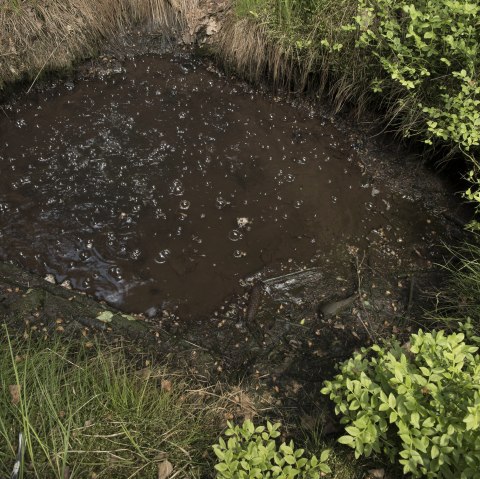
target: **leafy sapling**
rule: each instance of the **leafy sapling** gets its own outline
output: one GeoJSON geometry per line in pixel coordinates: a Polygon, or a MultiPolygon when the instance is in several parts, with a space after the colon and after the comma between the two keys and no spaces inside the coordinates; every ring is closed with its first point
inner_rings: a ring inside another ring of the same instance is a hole
{"type": "Polygon", "coordinates": [[[241,427],[228,422],[228,429],[224,432],[228,439],[220,438],[218,443],[213,446],[218,461],[215,467],[218,479],[267,479],[271,478],[282,479],[317,479],[322,475],[332,472],[326,462],[329,455],[328,449],[322,452],[319,460],[315,455],[309,458],[303,457],[305,452],[303,449],[296,449],[293,442],[277,444],[276,440],[280,435],[280,423],[272,424],[268,421],[266,426],[259,426],[255,427],[252,421],[246,419],[241,427]]]}

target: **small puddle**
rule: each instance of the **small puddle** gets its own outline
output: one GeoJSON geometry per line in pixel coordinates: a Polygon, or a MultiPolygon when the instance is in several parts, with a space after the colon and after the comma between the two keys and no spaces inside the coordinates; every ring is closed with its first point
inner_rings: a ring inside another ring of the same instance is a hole
{"type": "Polygon", "coordinates": [[[0,119],[0,259],[16,261],[41,274],[53,274],[58,282],[69,281],[75,289],[83,290],[122,309],[135,312],[157,311],[168,305],[178,305],[183,317],[203,317],[231,294],[242,291],[238,280],[268,267],[272,274],[325,265],[325,258],[347,245],[365,246],[366,237],[374,228],[386,228],[395,243],[421,237],[428,226],[426,211],[389,191],[378,191],[363,174],[356,154],[343,131],[308,112],[250,89],[247,85],[229,80],[190,55],[173,56],[147,56],[126,62],[124,71],[106,78],[68,82],[39,94],[0,119]]]}

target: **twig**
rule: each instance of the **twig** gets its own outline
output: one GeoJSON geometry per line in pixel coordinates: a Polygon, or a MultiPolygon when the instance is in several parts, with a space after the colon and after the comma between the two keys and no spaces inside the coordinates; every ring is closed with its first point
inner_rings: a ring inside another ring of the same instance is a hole
{"type": "Polygon", "coordinates": [[[181,469],[176,472],[171,476],[170,475],[170,479],[174,479],[176,477],[185,470],[186,470],[187,466],[188,465],[186,465],[181,468],[181,469]]]}
{"type": "Polygon", "coordinates": [[[185,339],[182,340],[182,341],[189,344],[194,347],[205,351],[208,351],[208,349],[196,344],[185,339]]]}
{"type": "Polygon", "coordinates": [[[356,270],[357,276],[357,293],[361,300],[361,292],[362,294],[361,287],[362,282],[361,279],[361,272],[365,258],[366,254],[364,250],[362,259],[360,263],[359,264],[358,255],[355,255],[356,270]]]}
{"type": "Polygon", "coordinates": [[[412,275],[411,274],[410,280],[409,295],[408,300],[407,309],[406,309],[409,314],[410,311],[412,306],[414,289],[415,279],[416,278],[412,275]]]}
{"type": "Polygon", "coordinates": [[[360,313],[357,313],[357,317],[365,329],[368,335],[372,341],[373,342],[375,342],[375,340],[369,329],[368,329],[366,325],[361,317],[360,313]]]}
{"type": "Polygon", "coordinates": [[[25,441],[22,432],[19,432],[18,447],[16,459],[11,476],[11,479],[18,479],[20,474],[23,472],[23,466],[25,446],[25,441]]]}
{"type": "Polygon", "coordinates": [[[60,46],[61,44],[67,37],[71,32],[71,30],[69,30],[63,37],[55,47],[38,72],[31,84],[26,93],[29,94],[29,93],[38,79],[40,75],[49,61],[60,46]]]}
{"type": "MultiPolygon", "coordinates": [[[[361,307],[365,314],[368,314],[363,304],[362,291],[362,280],[361,273],[366,254],[364,250],[362,259],[359,263],[358,255],[355,256],[355,260],[357,276],[357,295],[360,301],[361,307]]],[[[357,313],[357,317],[366,331],[372,342],[375,342],[375,339],[371,332],[367,327],[360,314],[361,313],[357,313]]]]}
{"type": "Polygon", "coordinates": [[[263,280],[263,283],[267,284],[278,280],[282,280],[289,277],[302,273],[316,270],[320,269],[317,267],[307,269],[303,269],[290,273],[276,277],[263,280]]]}
{"type": "Polygon", "coordinates": [[[6,118],[10,120],[10,119],[5,110],[3,106],[0,106],[0,107],[2,111],[6,117],[6,118]]]}

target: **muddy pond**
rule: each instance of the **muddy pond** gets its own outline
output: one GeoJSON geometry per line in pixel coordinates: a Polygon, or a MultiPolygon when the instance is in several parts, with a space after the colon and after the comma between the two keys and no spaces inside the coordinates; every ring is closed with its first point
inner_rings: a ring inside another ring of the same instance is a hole
{"type": "Polygon", "coordinates": [[[152,314],[167,307],[177,307],[183,318],[208,316],[224,299],[242,291],[242,280],[261,271],[271,276],[311,268],[328,269],[340,248],[366,248],[367,238],[374,231],[387,236],[394,247],[411,253],[411,245],[425,240],[433,226],[431,216],[419,202],[370,181],[347,134],[306,107],[297,108],[280,99],[256,91],[242,83],[228,78],[190,54],[158,56],[145,56],[129,61],[108,77],[56,82],[56,86],[28,95],[0,116],[0,260],[11,260],[42,275],[52,275],[58,283],[64,283],[126,311],[152,314]]]}

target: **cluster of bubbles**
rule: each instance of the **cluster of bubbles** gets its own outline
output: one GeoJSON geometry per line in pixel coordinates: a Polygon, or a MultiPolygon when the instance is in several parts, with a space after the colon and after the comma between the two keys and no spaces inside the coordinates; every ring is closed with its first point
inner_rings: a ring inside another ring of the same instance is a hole
{"type": "Polygon", "coordinates": [[[230,205],[231,203],[220,196],[219,195],[216,199],[216,205],[217,209],[221,210],[230,205]]]}
{"type": "Polygon", "coordinates": [[[120,268],[116,266],[111,266],[108,271],[111,277],[117,281],[121,281],[123,278],[123,276],[120,268]]]}
{"type": "Polygon", "coordinates": [[[170,190],[171,195],[177,196],[181,196],[183,195],[185,190],[183,185],[181,181],[179,179],[175,179],[172,183],[170,190]]]}

